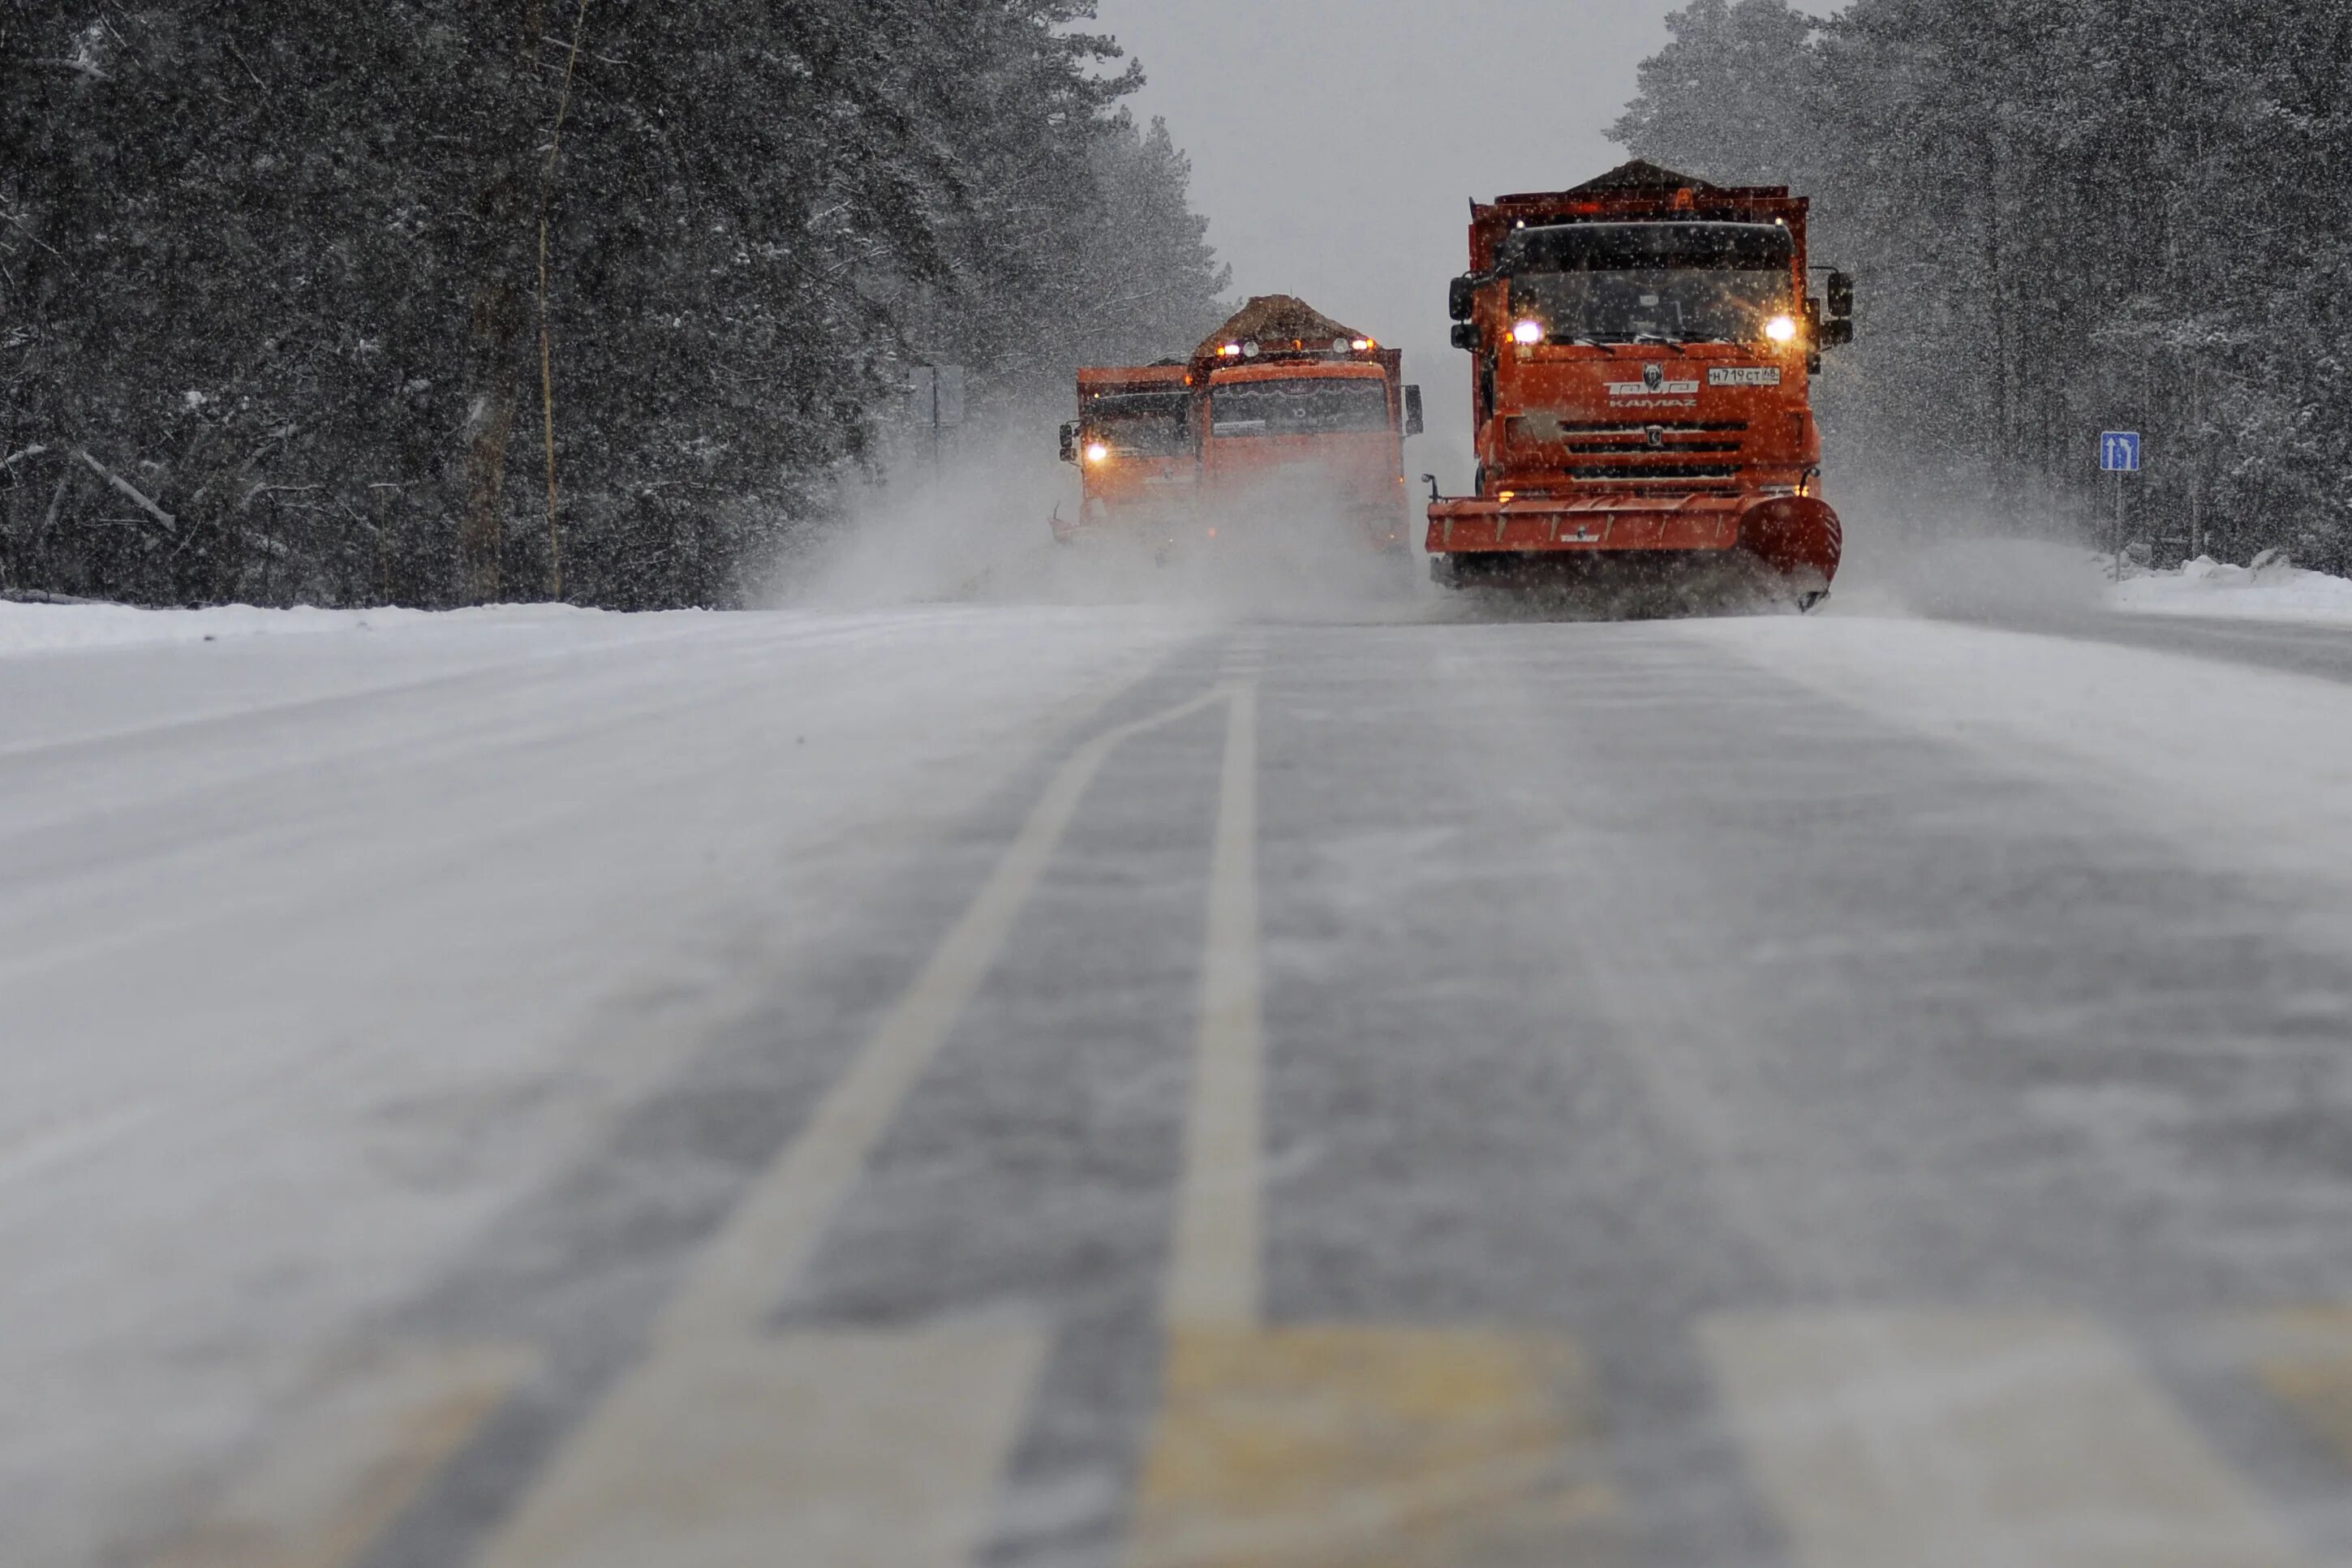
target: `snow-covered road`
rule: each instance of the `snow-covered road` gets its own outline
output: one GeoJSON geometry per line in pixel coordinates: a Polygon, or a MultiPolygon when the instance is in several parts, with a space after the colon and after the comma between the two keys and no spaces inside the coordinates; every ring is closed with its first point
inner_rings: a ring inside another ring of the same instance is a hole
{"type": "Polygon", "coordinates": [[[2352,631],[2074,619],[2063,634],[1868,615],[1623,626],[1420,620],[1223,624],[1164,611],[963,607],[730,617],[495,612],[257,635],[272,622],[0,658],[0,1563],[217,1568],[1202,1564],[2305,1565],[2352,1560],[2352,631]]]}

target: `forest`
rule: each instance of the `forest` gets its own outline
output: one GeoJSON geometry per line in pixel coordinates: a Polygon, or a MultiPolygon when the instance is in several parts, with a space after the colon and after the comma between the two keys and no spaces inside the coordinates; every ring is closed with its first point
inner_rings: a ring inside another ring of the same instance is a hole
{"type": "MultiPolygon", "coordinates": [[[[845,488],[878,481],[918,366],[968,366],[973,420],[1009,425],[1065,399],[1073,365],[1154,358],[1213,325],[1224,282],[1170,132],[1122,107],[1140,79],[1079,0],[205,0],[140,8],[89,0],[0,0],[0,591],[166,602],[453,605],[533,598],[623,608],[741,604],[839,514],[845,488]]],[[[1820,400],[1842,484],[1875,486],[1897,521],[2101,528],[2113,495],[2095,468],[2100,430],[2144,431],[2149,467],[2126,486],[2130,532],[2157,561],[2281,549],[2324,570],[2352,566],[2352,0],[1859,0],[1822,16],[1781,0],[1691,0],[1612,133],[1635,154],[1718,182],[1786,183],[1815,198],[1816,258],[1860,279],[1860,341],[1832,360],[1820,400]]]]}
{"type": "Polygon", "coordinates": [[[2096,468],[2097,433],[2113,427],[2146,433],[2148,469],[2128,485],[2128,533],[2162,562],[2201,552],[2238,560],[2273,547],[2323,570],[2352,570],[2352,3],[2336,0],[1860,0],[1824,18],[1777,0],[1696,0],[1672,17],[1673,42],[1642,68],[1639,95],[1612,133],[1638,155],[1721,183],[1789,183],[1815,198],[1815,259],[1855,273],[1862,289],[1859,343],[1835,356],[1822,391],[1825,436],[1907,504],[1891,512],[1935,523],[1947,512],[2096,527],[2110,502],[2096,468]]]}
{"type": "Polygon", "coordinates": [[[0,590],[133,601],[446,605],[547,598],[614,608],[740,604],[835,515],[843,486],[874,479],[918,365],[965,365],[973,420],[1008,422],[1064,399],[1076,362],[1159,355],[1213,326],[1224,279],[1187,198],[1188,165],[1161,124],[1139,125],[1121,105],[1141,79],[1110,40],[1086,32],[1087,0],[190,0],[172,5],[0,0],[0,590]]]}

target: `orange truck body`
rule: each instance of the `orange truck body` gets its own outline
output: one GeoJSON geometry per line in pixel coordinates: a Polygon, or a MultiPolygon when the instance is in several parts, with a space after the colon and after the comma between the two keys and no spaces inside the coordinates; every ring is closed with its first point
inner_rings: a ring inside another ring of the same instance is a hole
{"type": "Polygon", "coordinates": [[[1077,371],[1078,421],[1064,429],[1064,460],[1078,465],[1082,481],[1081,517],[1074,525],[1055,517],[1055,536],[1067,541],[1083,530],[1118,522],[1143,531],[1165,532],[1179,528],[1194,508],[1200,484],[1199,442],[1193,427],[1199,407],[1185,365],[1178,362],[1144,367],[1087,368],[1077,371]]]}
{"type": "Polygon", "coordinates": [[[1719,565],[1738,568],[1808,605],[1827,592],[1843,551],[1840,520],[1819,495],[1822,448],[1810,402],[1822,349],[1851,340],[1851,283],[1833,276],[1829,316],[1808,294],[1807,201],[1780,187],[1721,188],[1638,162],[1570,192],[1507,196],[1472,207],[1469,274],[1454,284],[1454,344],[1472,350],[1478,495],[1430,502],[1426,547],[1439,581],[1457,584],[1528,574],[1623,569],[1664,577],[1719,565]]]}
{"type": "Polygon", "coordinates": [[[1215,537],[1220,520],[1250,516],[1261,499],[1301,501],[1345,517],[1362,544],[1376,550],[1406,550],[1411,511],[1403,477],[1402,440],[1421,428],[1420,390],[1402,383],[1402,355],[1286,295],[1255,298],[1182,361],[1149,367],[1086,369],[1077,373],[1079,419],[1064,429],[1064,458],[1080,467],[1084,498],[1078,525],[1055,524],[1056,536],[1066,540],[1107,524],[1148,537],[1157,545],[1215,537]],[[1147,428],[1134,423],[1139,411],[1156,411],[1160,423],[1147,428]]]}

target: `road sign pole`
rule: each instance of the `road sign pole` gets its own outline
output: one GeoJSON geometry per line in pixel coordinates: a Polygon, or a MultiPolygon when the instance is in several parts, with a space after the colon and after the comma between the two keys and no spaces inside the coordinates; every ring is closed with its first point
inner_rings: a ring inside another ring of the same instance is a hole
{"type": "Polygon", "coordinates": [[[2115,580],[2121,580],[2126,542],[2126,476],[2139,471],[2142,465],[2142,437],[2138,432],[2109,432],[2103,433],[2100,438],[2100,463],[2103,470],[2114,476],[2115,491],[2112,546],[2114,556],[2112,576],[2115,580]]]}
{"type": "Polygon", "coordinates": [[[2113,580],[2120,581],[2122,574],[2123,554],[2125,546],[2126,506],[2124,474],[2119,468],[2114,475],[2115,513],[2113,539],[2114,550],[2113,580]]]}

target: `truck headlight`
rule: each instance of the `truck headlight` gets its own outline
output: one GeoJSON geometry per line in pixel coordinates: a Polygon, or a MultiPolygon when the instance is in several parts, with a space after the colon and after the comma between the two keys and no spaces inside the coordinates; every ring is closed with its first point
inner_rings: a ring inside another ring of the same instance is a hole
{"type": "Polygon", "coordinates": [[[1783,344],[1793,342],[1798,335],[1798,324],[1791,316],[1780,315],[1772,319],[1766,327],[1766,335],[1774,342],[1783,344]]]}
{"type": "Polygon", "coordinates": [[[1539,321],[1530,319],[1518,321],[1512,329],[1512,335],[1515,341],[1522,345],[1537,345],[1542,342],[1546,335],[1545,329],[1539,321]]]}
{"type": "Polygon", "coordinates": [[[1085,456],[1089,464],[1099,465],[1107,461],[1111,453],[1107,444],[1097,441],[1088,444],[1085,449],[1085,456]]]}

